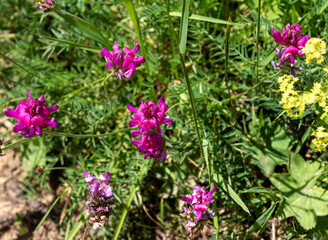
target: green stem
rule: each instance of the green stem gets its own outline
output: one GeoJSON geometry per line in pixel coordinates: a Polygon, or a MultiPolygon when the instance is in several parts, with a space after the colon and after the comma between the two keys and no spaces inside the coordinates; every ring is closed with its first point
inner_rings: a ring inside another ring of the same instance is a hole
{"type": "Polygon", "coordinates": [[[21,139],[14,143],[7,145],[1,149],[4,150],[2,151],[8,150],[18,145],[20,145],[20,144],[31,140],[33,138],[24,138],[22,139],[21,139]]]}
{"type": "Polygon", "coordinates": [[[187,86],[189,96],[192,110],[193,118],[195,124],[197,136],[199,144],[200,150],[202,156],[203,158],[203,149],[198,126],[197,122],[198,118],[193,95],[191,86],[187,72],[185,65],[184,59],[180,49],[178,39],[175,31],[173,25],[170,14],[169,13],[168,4],[167,6],[166,0],[163,0],[166,7],[166,10],[168,18],[169,24],[171,28],[173,35],[174,39],[179,50],[180,61],[185,78],[187,86]]]}
{"type": "Polygon", "coordinates": [[[132,200],[135,194],[136,194],[137,188],[140,183],[141,182],[144,170],[146,160],[145,162],[144,160],[140,170],[137,184],[133,185],[130,190],[130,194],[122,212],[121,215],[119,222],[116,228],[114,233],[113,240],[117,240],[124,223],[127,213],[132,202],[132,200]]]}
{"type": "MultiPolygon", "coordinates": [[[[256,84],[258,83],[259,61],[259,38],[260,26],[260,22],[261,10],[260,12],[261,6],[261,0],[258,0],[258,15],[257,24],[256,41],[257,56],[256,63],[256,84]]],[[[255,87],[255,97],[257,94],[257,90],[255,87]]]]}
{"type": "Polygon", "coordinates": [[[57,132],[53,131],[43,130],[44,133],[49,134],[55,136],[59,136],[72,137],[81,138],[98,137],[104,137],[116,134],[121,132],[125,132],[131,130],[131,128],[124,128],[126,129],[117,130],[119,131],[114,131],[109,133],[99,134],[76,134],[61,132],[57,132]]]}
{"type": "Polygon", "coordinates": [[[100,82],[105,81],[111,76],[114,74],[112,73],[107,76],[103,78],[97,80],[85,86],[70,93],[65,95],[64,98],[71,97],[74,95],[75,95],[85,89],[91,86],[100,82]]]}

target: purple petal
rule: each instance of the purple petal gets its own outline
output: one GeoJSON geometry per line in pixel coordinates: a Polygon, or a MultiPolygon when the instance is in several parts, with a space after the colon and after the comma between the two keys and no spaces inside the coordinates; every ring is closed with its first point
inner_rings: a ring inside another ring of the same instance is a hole
{"type": "Polygon", "coordinates": [[[140,49],[140,45],[138,44],[136,44],[136,45],[132,50],[132,51],[135,55],[140,49]]]}
{"type": "Polygon", "coordinates": [[[13,127],[13,132],[17,133],[18,132],[22,131],[24,129],[28,127],[23,123],[21,123],[16,125],[13,127]]]}
{"type": "Polygon", "coordinates": [[[139,124],[139,120],[131,120],[129,123],[129,127],[133,127],[138,125],[139,124]]]}
{"type": "Polygon", "coordinates": [[[183,201],[191,204],[192,203],[192,199],[188,197],[184,196],[180,199],[183,201]]]}
{"type": "Polygon", "coordinates": [[[5,111],[5,115],[8,117],[10,117],[17,118],[17,114],[16,113],[13,109],[7,108],[7,111],[5,111]]]}
{"type": "Polygon", "coordinates": [[[137,109],[136,109],[130,105],[128,103],[127,106],[128,110],[134,113],[137,113],[137,109]]]}

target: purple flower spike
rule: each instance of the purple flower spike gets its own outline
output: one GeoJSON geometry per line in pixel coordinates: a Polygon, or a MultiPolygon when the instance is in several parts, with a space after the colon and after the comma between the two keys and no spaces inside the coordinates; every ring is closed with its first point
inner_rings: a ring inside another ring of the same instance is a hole
{"type": "Polygon", "coordinates": [[[104,48],[100,51],[101,56],[103,56],[107,62],[106,67],[106,68],[111,69],[114,71],[116,76],[121,80],[122,76],[126,78],[130,78],[134,72],[135,72],[137,67],[141,66],[141,64],[145,62],[145,58],[142,56],[138,57],[136,55],[140,48],[139,44],[138,44],[131,50],[127,47],[123,47],[123,52],[127,55],[123,55],[122,51],[119,48],[117,43],[115,42],[113,46],[113,51],[111,54],[108,50],[104,48]]]}
{"type": "Polygon", "coordinates": [[[113,199],[113,192],[111,187],[112,183],[107,184],[111,176],[108,171],[105,176],[100,175],[98,179],[94,176],[90,176],[86,170],[84,171],[85,181],[89,184],[88,189],[92,197],[92,201],[87,201],[87,208],[85,208],[85,213],[89,216],[89,220],[93,225],[93,230],[103,226],[111,215],[114,214],[112,207],[115,203],[113,199]]]}
{"type": "Polygon", "coordinates": [[[167,157],[164,138],[164,132],[160,127],[162,124],[167,125],[173,125],[173,120],[165,116],[168,107],[165,103],[165,100],[162,96],[156,105],[153,101],[142,101],[140,105],[137,109],[128,104],[127,106],[128,110],[132,112],[131,119],[129,123],[129,127],[133,127],[137,126],[138,130],[132,132],[130,136],[135,137],[141,136],[141,140],[132,140],[131,143],[133,145],[140,145],[138,149],[140,153],[141,152],[146,152],[144,158],[146,159],[150,156],[154,158],[158,161],[164,161],[167,157]]]}
{"type": "Polygon", "coordinates": [[[274,68],[276,69],[289,68],[292,75],[296,75],[295,71],[302,69],[300,65],[296,67],[297,58],[304,55],[302,51],[307,41],[310,39],[308,35],[303,36],[301,33],[301,29],[299,24],[295,24],[291,25],[288,23],[281,31],[281,33],[274,28],[272,28],[273,33],[272,36],[277,44],[281,45],[283,47],[281,50],[277,47],[276,55],[280,58],[278,66],[274,61],[271,62],[274,68]]]}
{"type": "Polygon", "coordinates": [[[182,196],[181,200],[189,204],[188,208],[184,207],[184,212],[180,216],[189,220],[186,226],[186,231],[190,233],[189,237],[199,234],[202,229],[208,220],[212,220],[216,214],[211,210],[207,210],[207,206],[214,202],[214,198],[211,195],[215,192],[216,188],[215,186],[210,192],[206,193],[205,187],[194,186],[194,192],[190,195],[182,196]]]}
{"type": "Polygon", "coordinates": [[[22,99],[20,103],[14,110],[9,108],[4,112],[7,117],[17,118],[16,122],[19,123],[13,127],[13,131],[21,134],[25,138],[29,138],[33,137],[37,135],[42,137],[43,133],[41,129],[49,127],[57,128],[57,123],[55,119],[51,117],[51,113],[57,110],[60,107],[57,105],[52,106],[54,107],[49,107],[44,104],[45,100],[43,95],[38,99],[33,99],[30,94],[28,89],[28,97],[29,101],[27,103],[22,99]]]}

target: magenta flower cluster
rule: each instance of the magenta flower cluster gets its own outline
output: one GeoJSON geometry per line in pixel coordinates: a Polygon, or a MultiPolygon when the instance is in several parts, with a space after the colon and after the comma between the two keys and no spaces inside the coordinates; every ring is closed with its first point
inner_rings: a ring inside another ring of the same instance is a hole
{"type": "Polygon", "coordinates": [[[277,44],[281,45],[282,49],[276,48],[276,55],[280,58],[278,66],[273,60],[272,63],[275,69],[280,69],[286,67],[290,68],[292,75],[296,76],[295,70],[301,70],[301,66],[296,66],[297,60],[295,59],[305,54],[302,51],[306,43],[310,38],[308,35],[303,36],[301,33],[301,29],[298,23],[291,26],[289,22],[281,31],[281,33],[277,31],[273,26],[272,30],[273,32],[272,36],[277,44]]]}
{"type": "Polygon", "coordinates": [[[32,1],[32,2],[36,8],[38,8],[43,11],[45,12],[50,10],[54,8],[55,8],[56,3],[55,0],[36,0],[32,1]]]}
{"type": "Polygon", "coordinates": [[[38,99],[33,99],[30,94],[28,89],[28,97],[29,101],[27,103],[22,99],[20,103],[14,110],[9,108],[4,112],[7,117],[17,118],[16,122],[19,123],[14,126],[13,130],[15,133],[19,133],[25,138],[30,138],[36,135],[43,136],[42,129],[49,127],[57,128],[57,123],[55,119],[51,117],[51,113],[57,110],[60,107],[57,105],[52,106],[54,107],[49,107],[44,104],[45,100],[44,94],[38,99]]]}
{"type": "Polygon", "coordinates": [[[190,237],[199,233],[202,229],[208,220],[212,220],[216,214],[212,210],[208,210],[208,205],[214,202],[214,198],[212,196],[216,189],[215,186],[210,192],[206,193],[205,187],[194,186],[194,190],[192,195],[187,195],[180,198],[185,202],[189,203],[188,208],[184,207],[184,212],[180,216],[188,220],[186,227],[186,231],[190,233],[190,237]]]}
{"type": "Polygon", "coordinates": [[[130,144],[136,145],[140,145],[138,149],[140,153],[141,152],[146,152],[144,158],[146,159],[150,156],[154,158],[158,161],[162,161],[166,159],[167,154],[165,148],[164,138],[164,133],[160,126],[163,124],[168,125],[173,125],[173,120],[165,116],[168,107],[165,103],[164,97],[161,97],[156,105],[153,101],[142,101],[138,109],[135,108],[128,104],[127,106],[128,110],[132,112],[131,119],[129,123],[129,127],[133,127],[137,126],[138,130],[132,132],[130,136],[135,137],[141,136],[141,140],[132,140],[130,144]]]}
{"type": "Polygon", "coordinates": [[[122,48],[125,55],[124,55],[118,46],[119,45],[115,42],[112,48],[114,52],[110,53],[107,49],[103,48],[100,52],[101,56],[103,56],[107,62],[106,67],[106,68],[115,70],[114,71],[116,76],[120,79],[121,79],[123,75],[125,78],[130,78],[133,73],[135,72],[137,67],[141,66],[141,64],[145,62],[145,58],[141,55],[140,57],[136,56],[137,53],[140,49],[140,45],[138,44],[131,50],[127,47],[122,48]]]}
{"type": "Polygon", "coordinates": [[[101,175],[98,179],[94,176],[90,176],[86,170],[84,171],[85,181],[89,184],[88,189],[92,197],[92,200],[86,202],[87,206],[84,210],[89,217],[90,222],[93,223],[93,230],[103,226],[107,221],[107,220],[114,212],[112,208],[115,203],[113,198],[113,192],[111,187],[112,183],[107,184],[111,176],[107,171],[105,176],[101,175]]]}

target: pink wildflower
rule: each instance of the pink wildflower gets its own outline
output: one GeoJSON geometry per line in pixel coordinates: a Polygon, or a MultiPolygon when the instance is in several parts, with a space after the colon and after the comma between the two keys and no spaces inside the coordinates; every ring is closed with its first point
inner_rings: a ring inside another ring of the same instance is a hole
{"type": "Polygon", "coordinates": [[[308,35],[304,36],[301,33],[301,29],[299,24],[295,24],[291,25],[288,23],[281,31],[281,33],[274,28],[272,28],[273,33],[272,36],[277,44],[284,46],[281,50],[277,47],[276,55],[280,58],[278,66],[273,60],[271,62],[275,69],[280,69],[284,67],[290,67],[292,75],[296,76],[295,70],[301,70],[301,67],[296,67],[297,60],[295,58],[305,55],[302,51],[307,41],[310,39],[308,35]]]}
{"type": "Polygon", "coordinates": [[[103,56],[107,62],[106,67],[106,68],[111,69],[113,69],[116,75],[120,80],[123,76],[127,78],[130,78],[131,76],[140,65],[145,62],[145,60],[143,56],[137,57],[139,56],[135,56],[140,49],[140,47],[138,43],[131,51],[128,47],[123,47],[123,52],[127,55],[123,55],[121,50],[119,48],[117,43],[115,42],[113,46],[113,51],[111,54],[107,49],[103,48],[100,52],[101,56],[103,56]]]}
{"type": "Polygon", "coordinates": [[[49,11],[55,8],[56,4],[55,0],[35,0],[33,1],[33,0],[31,1],[34,6],[45,12],[49,11]]]}
{"type": "Polygon", "coordinates": [[[165,100],[162,96],[156,105],[153,101],[142,101],[138,109],[135,108],[128,104],[127,106],[128,110],[135,114],[131,115],[131,120],[129,123],[129,127],[137,126],[138,130],[132,132],[130,136],[135,137],[141,136],[141,140],[135,140],[131,141],[131,144],[136,145],[140,145],[138,149],[140,153],[146,151],[144,158],[147,159],[150,155],[158,161],[162,161],[166,159],[167,154],[165,149],[164,132],[160,127],[162,124],[169,125],[173,125],[173,120],[165,116],[168,107],[165,103],[165,100]]]}
{"type": "Polygon", "coordinates": [[[30,94],[28,89],[28,97],[29,101],[27,103],[22,99],[20,103],[15,110],[9,108],[5,111],[5,115],[8,117],[18,118],[16,121],[18,124],[14,126],[13,130],[15,133],[19,133],[25,138],[30,138],[36,135],[41,136],[43,135],[42,130],[44,128],[50,127],[57,128],[57,123],[55,119],[51,117],[51,113],[57,110],[59,107],[58,105],[54,105],[54,106],[50,108],[44,104],[45,99],[43,94],[39,99],[33,99],[30,94]]]}
{"type": "Polygon", "coordinates": [[[216,188],[215,186],[210,192],[206,193],[205,187],[194,186],[194,192],[190,195],[183,196],[181,199],[185,202],[189,203],[190,205],[188,208],[184,207],[184,212],[180,216],[184,218],[187,218],[188,222],[186,226],[186,231],[190,233],[190,237],[199,233],[209,219],[213,219],[215,214],[212,209],[208,211],[207,206],[214,202],[214,198],[211,195],[215,192],[216,188]]]}
{"type": "Polygon", "coordinates": [[[85,203],[89,206],[85,210],[86,214],[90,217],[90,222],[93,222],[93,229],[96,229],[100,227],[104,226],[107,220],[114,212],[111,205],[115,205],[114,199],[110,199],[113,197],[113,192],[111,187],[112,183],[107,184],[111,176],[107,171],[105,176],[101,175],[98,179],[94,176],[89,176],[88,172],[84,171],[85,180],[89,185],[88,189],[93,199],[85,203]]]}

